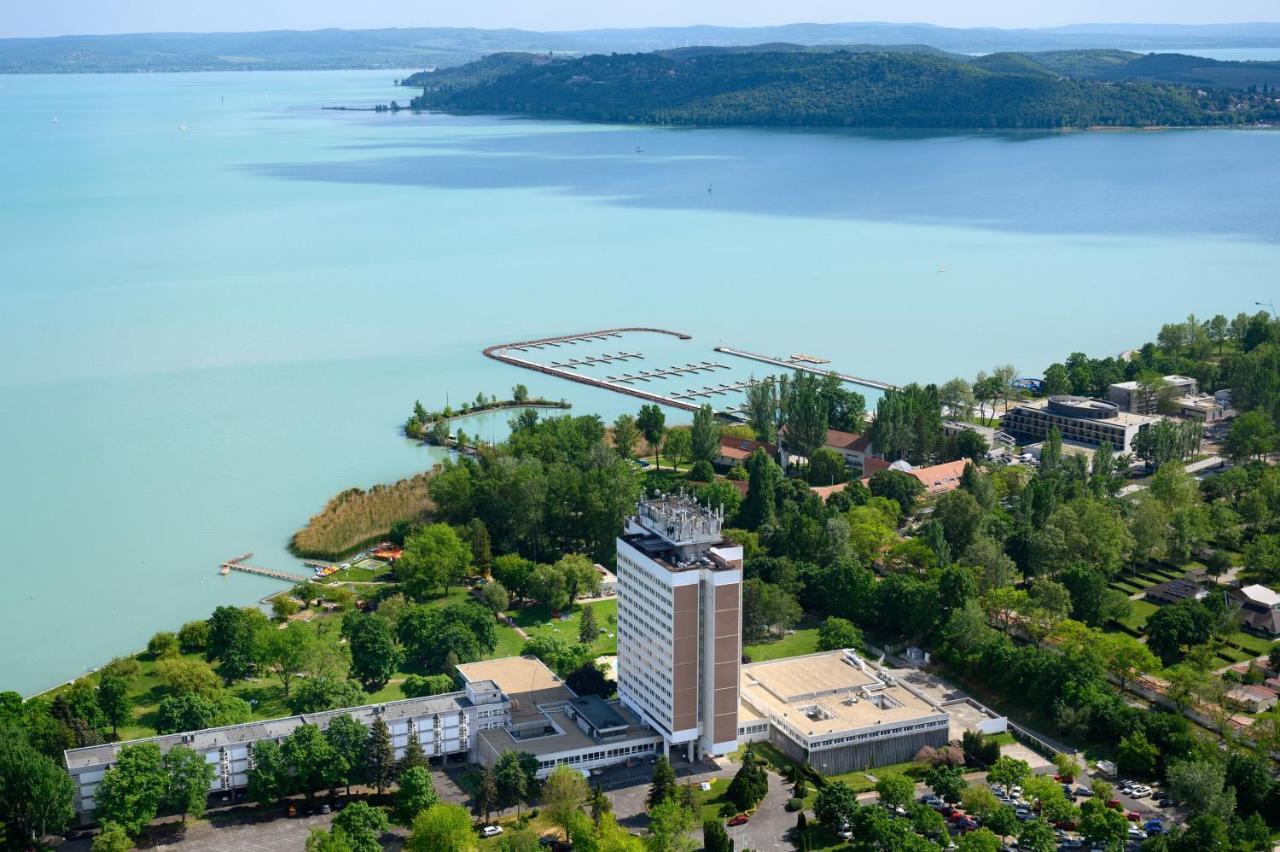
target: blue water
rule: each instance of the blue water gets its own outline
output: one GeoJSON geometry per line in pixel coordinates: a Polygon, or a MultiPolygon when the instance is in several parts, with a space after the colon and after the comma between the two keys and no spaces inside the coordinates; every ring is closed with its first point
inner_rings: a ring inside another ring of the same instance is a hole
{"type": "MultiPolygon", "coordinates": [[[[490,343],[621,325],[666,326],[696,337],[652,357],[708,352],[719,342],[768,354],[815,353],[847,372],[893,382],[945,379],[1008,361],[1030,376],[1075,349],[1106,355],[1144,342],[1168,319],[1251,310],[1256,299],[1274,298],[1280,258],[1280,134],[1258,131],[918,135],[610,127],[510,119],[322,112],[319,106],[404,99],[385,72],[0,77],[0,472],[0,539],[7,547],[0,627],[0,687],[31,692],[66,679],[224,602],[251,602],[278,585],[246,576],[218,577],[217,562],[250,549],[258,563],[290,569],[286,538],[340,488],[398,479],[437,460],[396,433],[415,397],[432,407],[505,390],[517,382],[610,419],[639,401],[502,365],[479,354],[490,343]]],[[[507,417],[500,413],[463,429],[499,439],[507,417]]]]}

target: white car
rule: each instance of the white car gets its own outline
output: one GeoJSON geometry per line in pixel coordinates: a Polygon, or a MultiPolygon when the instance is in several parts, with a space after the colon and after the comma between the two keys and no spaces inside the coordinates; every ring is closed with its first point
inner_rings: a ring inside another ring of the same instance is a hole
{"type": "Polygon", "coordinates": [[[503,834],[503,827],[496,825],[487,825],[482,828],[481,833],[482,837],[489,838],[503,834]]]}
{"type": "Polygon", "coordinates": [[[1127,835],[1130,840],[1145,840],[1147,837],[1147,833],[1141,829],[1132,827],[1128,829],[1127,835]]]}

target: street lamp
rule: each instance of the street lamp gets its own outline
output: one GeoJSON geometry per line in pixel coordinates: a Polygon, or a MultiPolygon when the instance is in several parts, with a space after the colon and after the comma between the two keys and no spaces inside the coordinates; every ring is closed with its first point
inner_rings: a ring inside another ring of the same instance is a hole
{"type": "Polygon", "coordinates": [[[1269,307],[1271,312],[1272,316],[1276,316],[1277,314],[1274,302],[1269,300],[1265,301],[1255,301],[1255,306],[1264,306],[1269,307]]]}

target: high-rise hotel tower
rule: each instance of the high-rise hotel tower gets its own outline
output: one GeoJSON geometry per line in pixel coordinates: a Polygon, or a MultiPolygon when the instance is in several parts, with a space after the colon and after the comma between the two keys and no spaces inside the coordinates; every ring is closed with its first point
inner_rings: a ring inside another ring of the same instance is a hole
{"type": "Polygon", "coordinates": [[[724,754],[737,748],[741,643],[742,547],[722,538],[723,511],[681,496],[660,496],[641,501],[617,541],[618,655],[618,693],[621,701],[661,733],[667,746],[685,745],[690,760],[704,754],[724,754]]]}

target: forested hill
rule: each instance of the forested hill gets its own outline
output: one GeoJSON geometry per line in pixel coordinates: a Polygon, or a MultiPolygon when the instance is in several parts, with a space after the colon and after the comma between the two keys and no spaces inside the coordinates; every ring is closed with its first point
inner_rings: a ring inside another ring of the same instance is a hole
{"type": "Polygon", "coordinates": [[[1280,119],[1280,106],[1269,93],[1124,79],[1120,69],[1133,63],[1103,56],[1085,57],[1056,56],[1050,64],[1035,60],[1035,55],[1003,54],[973,59],[929,52],[816,50],[782,46],[769,51],[732,49],[601,55],[561,60],[542,55],[508,54],[415,78],[412,82],[425,84],[423,94],[412,101],[413,108],[461,112],[507,113],[586,120],[695,125],[742,125],[937,128],[1055,128],[1225,125],[1280,119]],[[1063,67],[1074,62],[1088,71],[1073,77],[1063,67]]]}

